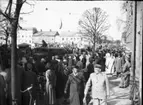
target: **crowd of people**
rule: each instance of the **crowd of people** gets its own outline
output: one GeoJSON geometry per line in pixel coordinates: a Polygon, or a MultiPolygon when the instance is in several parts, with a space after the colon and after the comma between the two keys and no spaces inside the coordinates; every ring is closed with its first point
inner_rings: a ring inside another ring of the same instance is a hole
{"type": "MultiPolygon", "coordinates": [[[[130,67],[131,69],[130,58],[131,58],[130,54],[126,54],[124,51],[116,49],[104,49],[102,48],[97,50],[93,53],[92,51],[87,51],[81,52],[76,50],[71,54],[66,54],[61,58],[57,55],[53,56],[51,60],[48,59],[48,57],[42,58],[35,58],[31,56],[27,57],[23,56],[23,57],[18,59],[16,74],[16,99],[17,105],[29,105],[30,97],[28,92],[22,93],[21,94],[21,90],[24,90],[33,85],[31,92],[33,98],[32,105],[36,102],[38,102],[38,92],[39,86],[38,77],[41,76],[45,77],[45,80],[43,88],[45,88],[43,96],[44,96],[44,105],[62,105],[68,101],[71,105],[82,105],[87,102],[88,104],[93,103],[93,105],[98,105],[100,102],[100,105],[107,105],[106,98],[110,95],[109,86],[108,75],[119,77],[121,77],[121,81],[119,85],[120,88],[125,88],[129,86],[130,76],[130,67]]],[[[11,75],[10,68],[11,70],[10,63],[6,66],[1,64],[5,64],[1,59],[0,66],[0,105],[11,105],[12,101],[11,94],[11,75]]]]}

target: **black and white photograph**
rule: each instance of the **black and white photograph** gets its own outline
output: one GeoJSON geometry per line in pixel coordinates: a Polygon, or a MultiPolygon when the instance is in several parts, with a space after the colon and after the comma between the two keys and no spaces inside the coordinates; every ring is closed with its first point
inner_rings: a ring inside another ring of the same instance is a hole
{"type": "Polygon", "coordinates": [[[142,105],[142,46],[143,38],[142,40],[143,32],[143,1],[115,0],[36,0],[0,0],[0,105],[142,105]]]}

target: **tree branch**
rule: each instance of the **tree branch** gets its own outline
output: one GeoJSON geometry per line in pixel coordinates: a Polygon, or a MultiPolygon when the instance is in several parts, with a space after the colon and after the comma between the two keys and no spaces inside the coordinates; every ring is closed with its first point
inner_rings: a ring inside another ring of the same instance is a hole
{"type": "Polygon", "coordinates": [[[11,19],[8,14],[5,14],[0,8],[0,14],[4,16],[6,19],[11,20],[11,19]]]}
{"type": "Polygon", "coordinates": [[[26,13],[23,12],[19,14],[29,14],[33,12],[34,10],[31,11],[26,13]]]}
{"type": "Polygon", "coordinates": [[[94,43],[100,40],[101,40],[101,38],[103,34],[104,33],[108,30],[110,26],[107,22],[108,21],[107,18],[108,20],[108,15],[105,14],[107,13],[103,11],[99,8],[94,8],[91,10],[86,10],[82,16],[82,19],[80,21],[80,26],[83,30],[82,32],[83,36],[87,38],[92,40],[93,42],[94,43]]]}

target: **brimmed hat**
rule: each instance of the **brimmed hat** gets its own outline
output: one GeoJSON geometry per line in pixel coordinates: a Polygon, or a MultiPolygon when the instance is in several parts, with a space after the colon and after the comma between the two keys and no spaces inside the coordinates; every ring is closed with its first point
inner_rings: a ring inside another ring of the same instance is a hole
{"type": "Polygon", "coordinates": [[[75,65],[72,65],[72,70],[74,68],[79,69],[79,66],[75,65]]]}
{"type": "Polygon", "coordinates": [[[94,64],[94,68],[98,68],[101,69],[101,65],[99,64],[94,64]]]}

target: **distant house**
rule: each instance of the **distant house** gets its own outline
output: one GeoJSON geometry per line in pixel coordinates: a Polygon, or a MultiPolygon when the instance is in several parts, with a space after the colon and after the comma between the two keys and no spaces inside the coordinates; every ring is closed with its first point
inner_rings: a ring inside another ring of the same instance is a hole
{"type": "Polygon", "coordinates": [[[58,36],[59,35],[58,31],[53,31],[49,30],[51,31],[41,31],[37,33],[33,34],[32,41],[34,43],[36,43],[41,44],[42,42],[43,39],[46,43],[55,43],[55,39],[57,35],[58,36]]]}
{"type": "Polygon", "coordinates": [[[32,42],[33,29],[31,28],[25,27],[27,28],[23,28],[20,30],[18,30],[17,35],[17,43],[18,45],[24,43],[30,44],[31,46],[32,42]]]}
{"type": "Polygon", "coordinates": [[[56,42],[59,43],[72,44],[76,44],[80,42],[81,42],[81,37],[75,32],[68,31],[64,31],[62,32],[61,32],[59,36],[56,36],[56,42]]]}

